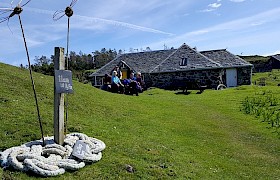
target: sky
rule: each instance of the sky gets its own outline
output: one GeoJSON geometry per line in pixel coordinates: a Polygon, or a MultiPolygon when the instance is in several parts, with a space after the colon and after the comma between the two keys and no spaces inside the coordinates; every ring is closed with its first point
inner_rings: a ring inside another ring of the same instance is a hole
{"type": "MultiPolygon", "coordinates": [[[[96,50],[100,50],[103,48],[121,50],[126,53],[129,53],[131,49],[135,52],[140,52],[144,50],[148,47],[152,50],[160,50],[173,47],[178,49],[184,42],[191,47],[196,47],[198,51],[221,49],[226,49],[232,53],[238,55],[261,55],[266,56],[280,53],[280,0],[140,0],[78,0],[73,7],[74,14],[70,19],[70,32],[69,51],[82,52],[86,54],[90,54],[96,50]]],[[[22,22],[29,52],[31,63],[33,63],[36,56],[40,57],[43,55],[49,57],[54,54],[54,47],[62,47],[66,48],[67,34],[67,17],[65,16],[55,22],[52,15],[58,10],[63,10],[70,5],[71,0],[56,1],[52,0],[32,0],[23,7],[23,11],[20,15],[22,22]]],[[[8,20],[0,24],[0,62],[17,66],[21,64],[26,65],[27,59],[18,17],[15,15],[8,20]]],[[[28,0],[0,0],[0,19],[9,16],[12,11],[2,14],[15,7],[19,4],[24,5],[28,0]]]]}

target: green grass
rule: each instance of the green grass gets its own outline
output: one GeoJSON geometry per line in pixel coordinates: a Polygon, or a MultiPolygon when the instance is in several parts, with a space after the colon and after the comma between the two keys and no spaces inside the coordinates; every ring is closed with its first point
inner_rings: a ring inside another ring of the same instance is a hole
{"type": "Polygon", "coordinates": [[[266,85],[273,86],[278,86],[276,85],[280,84],[280,70],[275,69],[273,70],[271,71],[273,72],[257,73],[253,73],[252,80],[253,84],[254,83],[256,82],[258,85],[258,81],[259,82],[261,78],[265,79],[266,85]]]}
{"type": "MultiPolygon", "coordinates": [[[[243,86],[222,91],[207,90],[200,95],[193,91],[188,95],[176,95],[174,91],[166,91],[158,89],[152,89],[144,92],[137,97],[109,93],[74,81],[74,88],[75,94],[69,96],[69,113],[68,130],[81,132],[104,141],[107,146],[103,153],[103,157],[100,162],[88,165],[79,171],[69,172],[61,176],[47,179],[279,179],[280,169],[280,141],[278,135],[269,126],[253,116],[244,114],[240,109],[241,103],[245,98],[259,91],[268,90],[274,92],[275,96],[280,97],[279,87],[273,86],[264,87],[250,86],[243,86]],[[125,170],[126,163],[135,168],[135,173],[130,173],[125,170]]],[[[6,65],[0,63],[0,77],[1,81],[0,104],[1,121],[0,128],[0,151],[36,139],[40,139],[40,130],[36,115],[36,111],[28,71],[6,65]]],[[[43,123],[44,134],[49,136],[53,134],[53,77],[34,73],[34,76],[43,123]]],[[[10,170],[0,170],[4,179],[37,179],[37,177],[10,170]]]]}

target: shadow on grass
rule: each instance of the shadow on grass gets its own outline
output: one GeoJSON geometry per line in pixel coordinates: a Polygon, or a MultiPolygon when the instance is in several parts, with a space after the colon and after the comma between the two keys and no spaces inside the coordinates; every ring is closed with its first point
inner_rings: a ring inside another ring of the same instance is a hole
{"type": "Polygon", "coordinates": [[[177,92],[174,94],[179,95],[188,95],[192,92],[177,92]]]}
{"type": "MultiPolygon", "coordinates": [[[[186,91],[188,92],[177,92],[174,94],[179,95],[188,95],[192,93],[190,92],[186,91]]],[[[195,93],[197,94],[201,94],[203,93],[199,91],[197,92],[195,93]]]]}

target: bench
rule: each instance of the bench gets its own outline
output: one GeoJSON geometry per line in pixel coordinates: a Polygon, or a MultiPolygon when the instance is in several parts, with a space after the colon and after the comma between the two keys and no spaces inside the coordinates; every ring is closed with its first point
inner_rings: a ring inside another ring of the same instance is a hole
{"type": "Polygon", "coordinates": [[[199,90],[200,94],[201,93],[208,87],[203,85],[198,81],[194,81],[185,79],[174,79],[172,83],[171,84],[171,89],[174,90],[182,90],[184,94],[185,93],[189,90],[199,90]]]}

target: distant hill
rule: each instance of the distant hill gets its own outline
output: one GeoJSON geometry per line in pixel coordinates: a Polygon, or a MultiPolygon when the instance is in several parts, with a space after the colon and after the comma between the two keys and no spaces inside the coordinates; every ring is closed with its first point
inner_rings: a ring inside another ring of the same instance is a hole
{"type": "Polygon", "coordinates": [[[241,58],[252,64],[253,64],[253,72],[270,72],[272,69],[272,65],[270,60],[270,56],[250,55],[252,56],[238,56],[241,58]]]}
{"type": "Polygon", "coordinates": [[[266,56],[254,55],[251,55],[247,56],[238,56],[241,58],[251,63],[258,62],[267,62],[268,61],[270,57],[266,56]]]}

